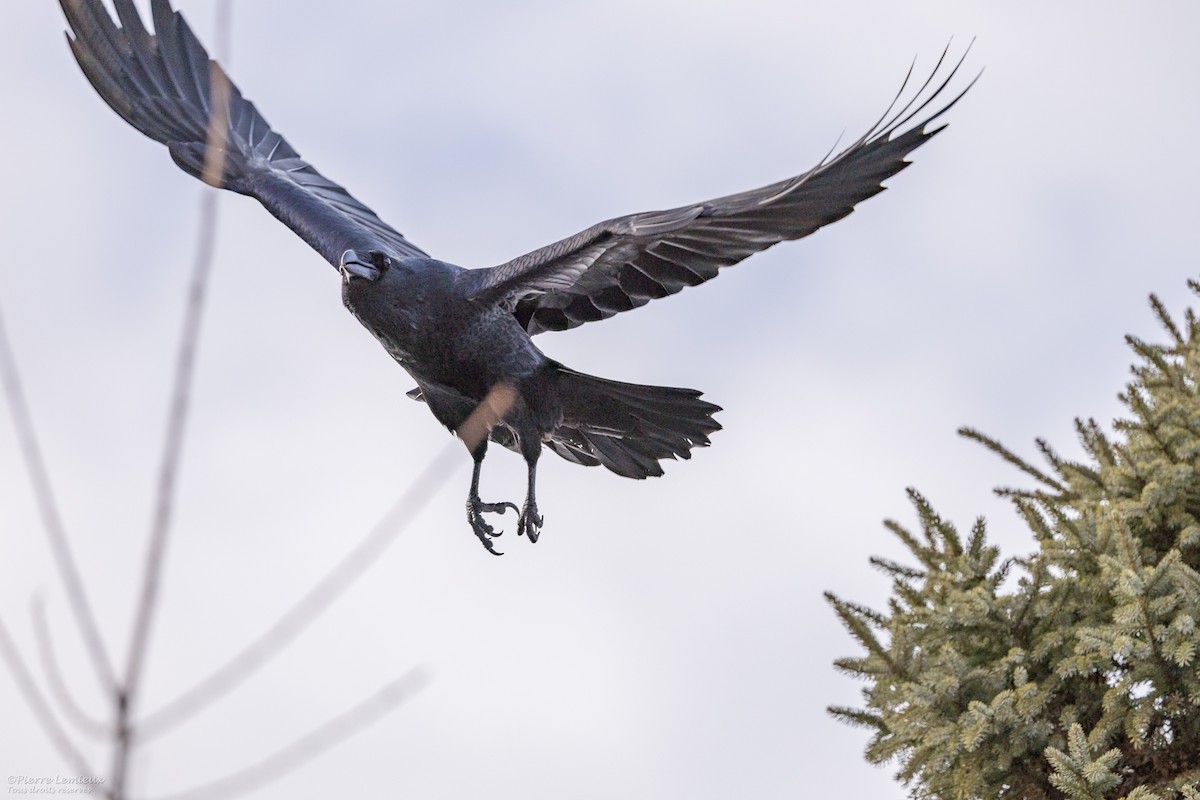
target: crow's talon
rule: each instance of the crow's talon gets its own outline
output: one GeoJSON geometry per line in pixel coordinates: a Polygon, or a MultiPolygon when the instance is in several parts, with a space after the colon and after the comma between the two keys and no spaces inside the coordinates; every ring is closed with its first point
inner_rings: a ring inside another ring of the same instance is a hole
{"type": "Polygon", "coordinates": [[[527,502],[518,522],[518,535],[527,535],[531,543],[536,543],[545,519],[537,512],[536,504],[527,502]]]}
{"type": "Polygon", "coordinates": [[[512,502],[485,503],[477,498],[470,498],[467,503],[467,514],[469,523],[474,533],[489,552],[495,555],[503,555],[503,553],[495,550],[491,539],[502,535],[504,531],[497,531],[481,517],[483,513],[496,513],[503,514],[509,508],[518,513],[517,507],[512,502]]]}

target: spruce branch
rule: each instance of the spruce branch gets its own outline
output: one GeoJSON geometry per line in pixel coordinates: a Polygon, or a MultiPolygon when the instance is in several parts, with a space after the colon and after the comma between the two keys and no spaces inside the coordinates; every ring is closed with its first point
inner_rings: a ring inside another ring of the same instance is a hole
{"type": "Polygon", "coordinates": [[[970,427],[960,427],[957,432],[960,436],[978,442],[987,448],[1035,479],[1058,492],[1065,492],[1065,487],[1057,481],[1033,466],[994,439],[970,427]]]}
{"type": "Polygon", "coordinates": [[[1176,325],[1158,296],[1152,293],[1149,299],[1154,312],[1160,323],[1168,332],[1174,340],[1177,348],[1182,348],[1186,346],[1187,341],[1176,325]]]}
{"type": "Polygon", "coordinates": [[[852,726],[869,729],[884,733],[888,730],[880,715],[843,706],[829,706],[826,712],[835,718],[852,726]]]}
{"type": "Polygon", "coordinates": [[[1071,725],[1068,735],[1068,751],[1064,752],[1054,747],[1047,747],[1045,756],[1053,768],[1050,780],[1053,785],[1073,800],[1105,800],[1105,793],[1119,784],[1122,778],[1113,770],[1120,761],[1121,753],[1118,749],[1111,749],[1092,759],[1091,747],[1080,724],[1071,725]]]}
{"type": "MultiPolygon", "coordinates": [[[[922,532],[917,536],[895,520],[885,522],[926,569],[913,569],[877,556],[870,561],[893,579],[885,637],[860,636],[870,626],[845,600],[833,606],[866,654],[838,660],[839,668],[866,682],[863,707],[830,709],[834,716],[856,726],[877,719],[887,732],[876,731],[866,749],[870,762],[898,759],[897,778],[909,784],[915,797],[1027,798],[1200,800],[1200,790],[1186,789],[1200,777],[1195,754],[1200,751],[1200,453],[1200,324],[1192,309],[1185,312],[1186,330],[1171,322],[1160,300],[1150,301],[1170,340],[1164,346],[1129,337],[1139,362],[1119,397],[1132,416],[1114,421],[1109,434],[1092,418],[1074,420],[1085,455],[1080,462],[1067,461],[1041,439],[1036,444],[1054,477],[1034,467],[997,442],[967,427],[959,432],[982,443],[1036,482],[1033,487],[1001,488],[1034,538],[1035,553],[1002,559],[998,548],[987,544],[985,525],[977,519],[962,548],[956,530],[916,490],[909,491],[922,532]],[[905,667],[901,680],[886,665],[885,655],[905,667]]],[[[1200,295],[1200,280],[1188,286],[1200,295]]]]}

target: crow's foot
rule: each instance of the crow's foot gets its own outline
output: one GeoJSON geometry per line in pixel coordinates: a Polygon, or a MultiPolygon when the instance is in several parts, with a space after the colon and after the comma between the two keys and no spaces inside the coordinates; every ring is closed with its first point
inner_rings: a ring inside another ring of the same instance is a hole
{"type": "Polygon", "coordinates": [[[536,543],[540,534],[544,520],[542,516],[538,514],[536,503],[530,500],[527,500],[518,522],[518,535],[527,535],[531,543],[536,543]]]}
{"type": "Polygon", "coordinates": [[[468,520],[474,533],[489,552],[495,555],[503,555],[503,553],[495,550],[492,542],[492,538],[502,535],[503,531],[497,531],[483,519],[482,513],[498,513],[503,514],[509,507],[515,512],[519,511],[512,502],[486,503],[475,497],[470,497],[466,504],[468,520]]]}

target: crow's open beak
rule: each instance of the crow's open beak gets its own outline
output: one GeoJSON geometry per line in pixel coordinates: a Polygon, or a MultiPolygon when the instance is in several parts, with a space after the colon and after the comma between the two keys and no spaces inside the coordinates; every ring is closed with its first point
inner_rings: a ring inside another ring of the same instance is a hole
{"type": "Polygon", "coordinates": [[[339,269],[347,280],[354,278],[364,278],[370,281],[378,280],[380,274],[379,270],[371,264],[369,258],[361,256],[353,249],[344,251],[340,260],[339,269]]]}

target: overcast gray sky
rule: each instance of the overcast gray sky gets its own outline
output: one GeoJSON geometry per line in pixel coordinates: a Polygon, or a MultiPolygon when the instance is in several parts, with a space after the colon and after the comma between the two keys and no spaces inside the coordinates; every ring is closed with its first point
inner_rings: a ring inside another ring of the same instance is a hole
{"type": "MultiPolygon", "coordinates": [[[[832,671],[831,660],[857,651],[820,597],[823,590],[880,605],[889,587],[867,564],[869,554],[901,555],[880,520],[913,521],[903,490],[914,485],[964,528],[981,512],[1009,554],[1030,549],[1032,539],[990,489],[1023,477],[954,431],[970,423],[1029,455],[1039,435],[1073,455],[1075,415],[1112,421],[1130,360],[1123,334],[1159,337],[1145,298],[1153,290],[1179,314],[1196,271],[1197,7],[1187,3],[715,2],[441,2],[246,0],[236,3],[231,76],[301,153],[433,255],[469,266],[490,266],[614,215],[676,205],[764,184],[807,169],[844,132],[854,138],[886,107],[914,55],[923,74],[952,37],[955,55],[977,36],[965,70],[987,72],[912,166],[847,220],[725,272],[720,280],[602,324],[539,338],[539,346],[576,369],[621,380],[694,387],[725,408],[713,445],[646,483],[543,458],[538,495],[547,526],[537,546],[505,534],[503,560],[485,555],[463,520],[468,456],[406,534],[306,637],[220,705],[146,748],[135,781],[145,796],[179,791],[244,767],[417,664],[432,678],[429,687],[378,725],[257,796],[566,797],[904,797],[888,770],[861,761],[866,735],[828,719],[824,706],[857,702],[859,686],[832,671]]],[[[0,299],[72,539],[110,647],[123,660],[202,187],[106,108],[80,74],[64,44],[62,12],[52,0],[20,0],[0,27],[0,91],[3,95],[0,299]]],[[[227,194],[165,595],[148,666],[145,707],[156,708],[212,670],[282,612],[364,533],[451,438],[404,393],[412,382],[341,307],[337,273],[253,202],[227,194]]],[[[0,614],[32,656],[29,597],[43,591],[72,686],[100,713],[6,418],[0,424],[0,614]]],[[[0,678],[0,775],[51,775],[63,768],[6,677],[0,678]]],[[[520,500],[525,475],[519,458],[496,449],[484,472],[484,498],[520,500]]],[[[204,40],[213,38],[210,2],[177,0],[204,40]]]]}

